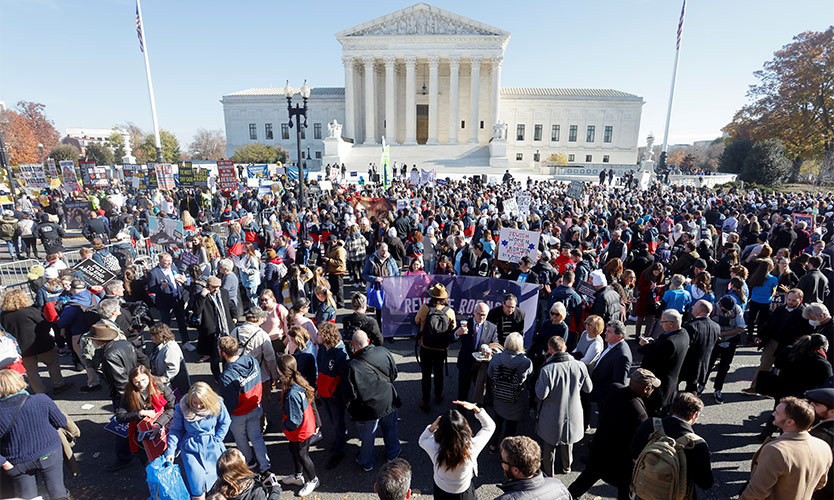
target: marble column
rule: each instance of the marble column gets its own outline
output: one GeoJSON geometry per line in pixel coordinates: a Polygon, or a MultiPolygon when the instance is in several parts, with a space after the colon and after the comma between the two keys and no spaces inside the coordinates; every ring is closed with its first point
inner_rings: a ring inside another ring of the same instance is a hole
{"type": "Polygon", "coordinates": [[[384,56],[386,88],[385,95],[385,133],[386,143],[393,144],[397,143],[396,136],[396,122],[395,93],[396,89],[395,70],[396,57],[392,56],[384,56]]]}
{"type": "Polygon", "coordinates": [[[458,144],[459,118],[459,68],[461,56],[450,56],[449,60],[450,68],[450,81],[449,104],[449,134],[447,144],[458,144]]]}
{"type": "Polygon", "coordinates": [[[412,145],[416,144],[416,108],[415,95],[416,91],[415,87],[416,83],[416,56],[405,56],[406,78],[406,87],[405,91],[406,97],[406,132],[404,144],[412,145]]]}
{"type": "Polygon", "coordinates": [[[374,59],[371,55],[363,57],[365,80],[365,133],[364,144],[376,144],[375,133],[375,103],[374,80],[375,76],[374,69],[374,59]]]}
{"type": "Polygon", "coordinates": [[[342,60],[345,70],[345,114],[344,137],[355,139],[355,112],[354,89],[354,58],[351,56],[343,56],[342,60]]]}
{"type": "Polygon", "coordinates": [[[470,95],[470,108],[469,143],[478,144],[478,139],[479,123],[478,119],[479,115],[479,99],[480,77],[480,67],[482,58],[479,56],[470,56],[471,70],[470,95]]]}
{"type": "Polygon", "coordinates": [[[427,144],[438,144],[438,123],[439,89],[438,76],[439,56],[428,56],[429,74],[429,116],[427,144]]]}
{"type": "Polygon", "coordinates": [[[501,57],[491,57],[492,77],[492,88],[490,120],[488,124],[491,131],[491,127],[498,123],[498,110],[500,95],[500,87],[501,69],[503,58],[501,57]]]}

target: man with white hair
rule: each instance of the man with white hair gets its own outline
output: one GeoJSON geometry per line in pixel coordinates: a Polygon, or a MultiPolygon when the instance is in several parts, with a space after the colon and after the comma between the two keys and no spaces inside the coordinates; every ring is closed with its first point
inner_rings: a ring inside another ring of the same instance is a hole
{"type": "Polygon", "coordinates": [[[684,325],[690,337],[690,346],[685,358],[680,377],[686,383],[684,391],[701,393],[706,384],[709,371],[709,360],[714,347],[720,333],[720,326],[710,318],[713,307],[711,302],[702,299],[696,302],[692,308],[693,320],[684,325]]]}
{"type": "Polygon", "coordinates": [[[834,355],[834,326],[834,321],[832,321],[832,316],[828,308],[823,304],[819,302],[812,302],[806,306],[802,314],[803,318],[807,319],[810,324],[810,326],[814,328],[813,333],[818,333],[822,335],[828,340],[829,348],[827,355],[827,360],[832,360],[832,355],[834,355]]]}
{"type": "Polygon", "coordinates": [[[677,392],[679,375],[690,344],[690,340],[688,332],[682,328],[682,314],[675,309],[667,309],[662,313],[660,322],[663,332],[656,340],[650,337],[640,337],[640,346],[639,351],[644,355],[640,367],[651,371],[655,376],[661,380],[662,385],[649,399],[647,403],[650,413],[656,416],[664,415],[674,399],[677,392]]]}

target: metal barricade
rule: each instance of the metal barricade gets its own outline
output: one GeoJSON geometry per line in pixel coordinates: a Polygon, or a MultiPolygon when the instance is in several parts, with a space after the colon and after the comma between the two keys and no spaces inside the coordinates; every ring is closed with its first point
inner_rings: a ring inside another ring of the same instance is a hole
{"type": "Polygon", "coordinates": [[[0,287],[4,291],[14,289],[23,289],[30,292],[27,276],[31,268],[36,265],[44,265],[40,260],[32,259],[28,259],[0,264],[0,287]]]}

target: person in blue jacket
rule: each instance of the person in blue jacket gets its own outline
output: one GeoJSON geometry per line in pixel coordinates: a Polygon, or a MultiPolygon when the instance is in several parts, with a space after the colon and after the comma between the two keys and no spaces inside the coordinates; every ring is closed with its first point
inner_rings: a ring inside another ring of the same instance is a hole
{"type": "Polygon", "coordinates": [[[226,449],[223,441],[231,425],[231,418],[227,409],[217,394],[204,382],[196,382],[176,406],[172,423],[167,440],[168,447],[165,452],[166,459],[172,463],[180,450],[185,473],[185,481],[192,499],[205,499],[205,494],[217,480],[216,463],[220,456],[226,449]]]}
{"type": "Polygon", "coordinates": [[[691,294],[682,288],[686,280],[681,274],[676,274],[672,276],[668,290],[664,294],[662,299],[666,304],[666,309],[674,309],[681,313],[684,312],[692,301],[691,294]]]}

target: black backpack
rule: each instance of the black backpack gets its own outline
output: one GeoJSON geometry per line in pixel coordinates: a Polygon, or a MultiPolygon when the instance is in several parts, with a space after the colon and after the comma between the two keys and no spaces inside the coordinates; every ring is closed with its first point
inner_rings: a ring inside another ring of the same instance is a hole
{"type": "Polygon", "coordinates": [[[451,322],[447,314],[450,306],[445,306],[441,310],[431,306],[423,326],[422,335],[422,346],[433,349],[447,349],[451,342],[451,322]]]}

